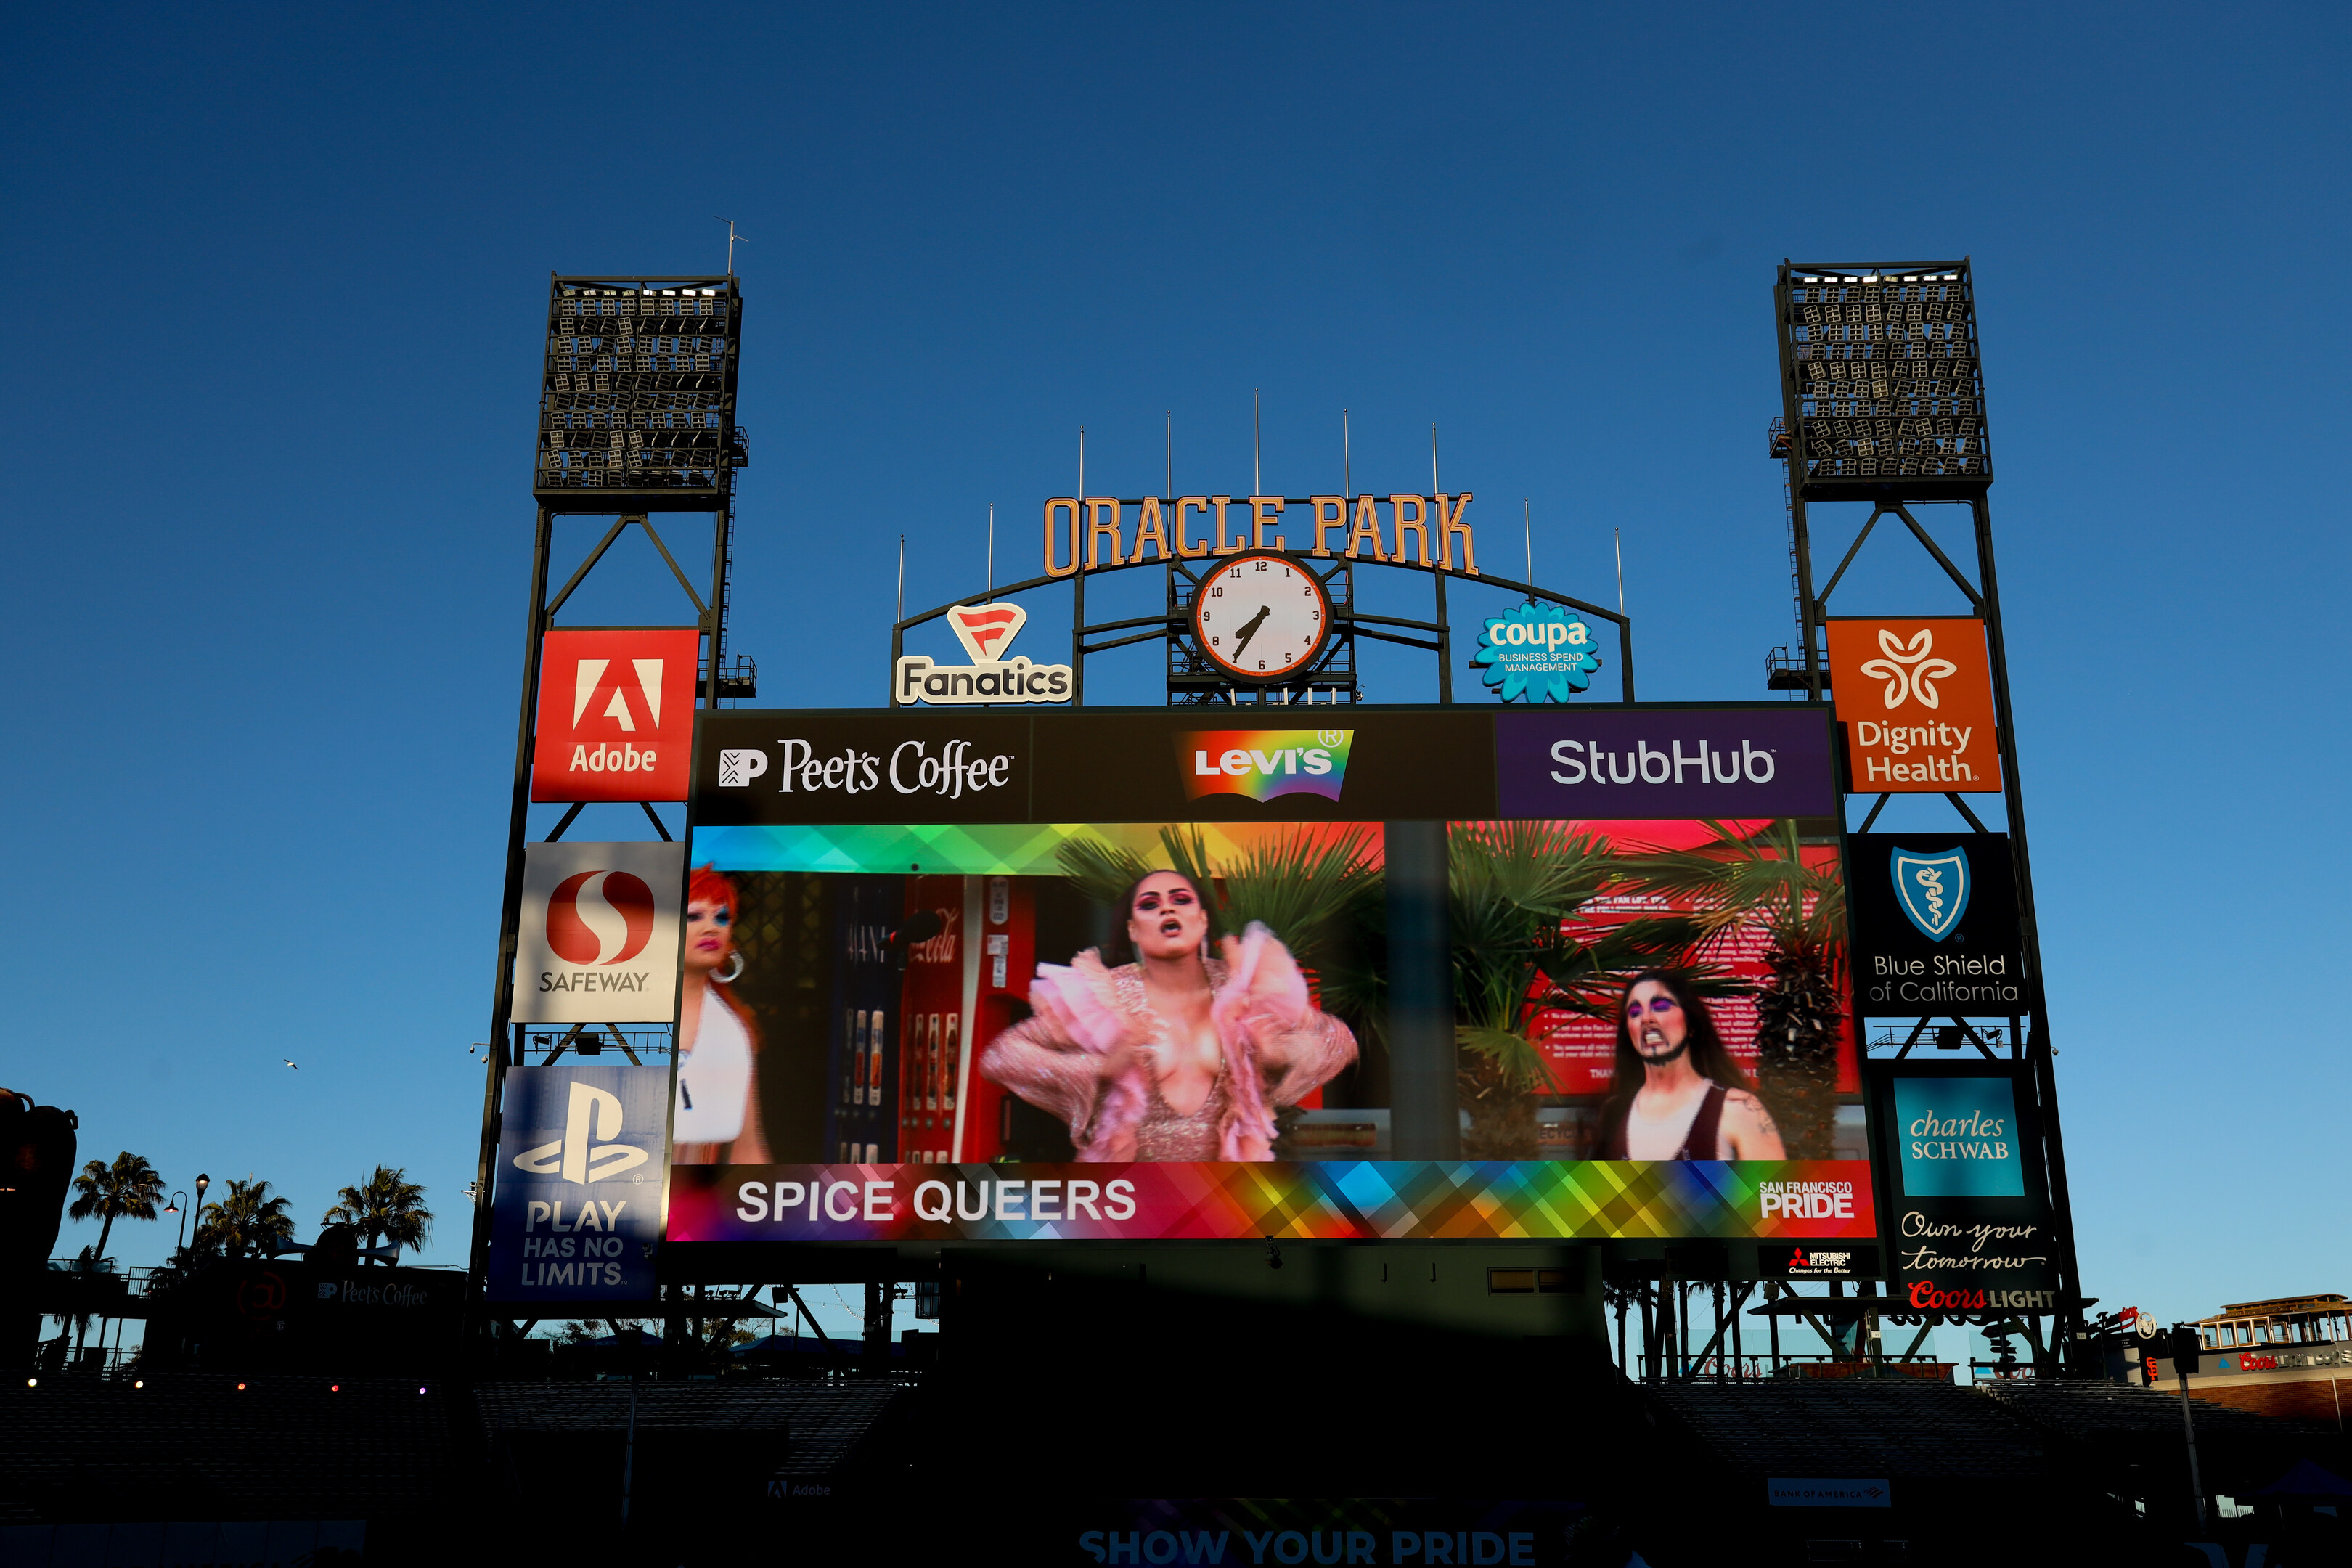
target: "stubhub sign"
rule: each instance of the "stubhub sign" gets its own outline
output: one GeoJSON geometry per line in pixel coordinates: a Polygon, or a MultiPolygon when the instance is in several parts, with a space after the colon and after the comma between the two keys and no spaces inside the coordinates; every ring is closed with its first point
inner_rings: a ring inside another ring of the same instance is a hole
{"type": "Polygon", "coordinates": [[[1733,709],[1664,709],[1506,712],[1495,717],[1499,813],[1506,817],[1612,819],[1815,816],[1834,815],[1837,802],[1828,711],[1821,706],[1786,704],[1733,709]]]}

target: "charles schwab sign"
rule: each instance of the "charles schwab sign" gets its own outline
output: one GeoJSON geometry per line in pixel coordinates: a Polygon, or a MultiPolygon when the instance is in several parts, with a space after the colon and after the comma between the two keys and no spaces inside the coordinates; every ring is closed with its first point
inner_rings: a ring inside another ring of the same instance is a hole
{"type": "Polygon", "coordinates": [[[1867,1064],[1864,1083],[1886,1176],[1890,1289],[1916,1310],[1958,1313],[2055,1310],[2059,1246],[2040,1155],[2030,1077],[2010,1061],[1927,1062],[1906,1059],[1867,1064]]]}

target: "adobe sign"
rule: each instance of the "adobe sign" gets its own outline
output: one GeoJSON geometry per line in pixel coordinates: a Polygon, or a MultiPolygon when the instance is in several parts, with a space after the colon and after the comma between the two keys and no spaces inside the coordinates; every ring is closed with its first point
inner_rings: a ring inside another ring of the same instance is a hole
{"type": "Polygon", "coordinates": [[[1832,695],[1846,737],[1850,773],[1847,787],[1856,793],[1995,793],[2003,788],[1983,622],[1969,617],[1833,617],[1825,622],[1832,695]]]}
{"type": "Polygon", "coordinates": [[[700,635],[695,628],[549,630],[544,638],[530,798],[536,802],[683,801],[688,794],[700,635]]]}

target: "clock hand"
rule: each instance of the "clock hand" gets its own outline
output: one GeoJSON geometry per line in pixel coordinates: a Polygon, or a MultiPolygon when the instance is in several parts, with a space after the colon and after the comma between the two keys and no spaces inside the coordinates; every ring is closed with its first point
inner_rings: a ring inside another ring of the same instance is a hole
{"type": "Polygon", "coordinates": [[[1270,614],[1270,606],[1262,605],[1255,616],[1244,625],[1236,635],[1236,656],[1246,650],[1247,644],[1270,614]]]}

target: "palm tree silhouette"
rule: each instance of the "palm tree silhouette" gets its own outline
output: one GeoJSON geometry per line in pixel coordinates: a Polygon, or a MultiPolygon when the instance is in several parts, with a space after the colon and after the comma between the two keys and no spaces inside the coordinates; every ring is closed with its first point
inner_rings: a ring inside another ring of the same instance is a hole
{"type": "Polygon", "coordinates": [[[287,1211],[288,1200],[281,1195],[270,1195],[268,1180],[229,1180],[223,1198],[205,1205],[194,1244],[195,1249],[208,1251],[217,1248],[235,1258],[260,1252],[270,1241],[291,1237],[295,1226],[287,1211]]]}
{"type": "Polygon", "coordinates": [[[324,1225],[349,1225],[361,1233],[371,1247],[380,1238],[392,1243],[395,1253],[403,1247],[420,1252],[435,1215],[425,1205],[425,1187],[404,1179],[404,1167],[394,1168],[379,1164],[362,1184],[340,1189],[337,1204],[327,1210],[321,1220],[324,1225]]]}
{"type": "MultiPolygon", "coordinates": [[[[71,1184],[77,1194],[67,1213],[77,1221],[99,1215],[102,1220],[100,1237],[95,1249],[87,1255],[89,1272],[104,1268],[112,1223],[120,1216],[153,1222],[158,1216],[157,1200],[163,1195],[163,1182],[146,1159],[123,1150],[110,1164],[91,1159],[71,1184]]],[[[76,1353],[79,1358],[89,1320],[84,1314],[76,1324],[76,1353]]]]}
{"type": "Polygon", "coordinates": [[[92,1257],[104,1259],[113,1221],[120,1216],[153,1222],[159,1216],[155,1201],[163,1196],[163,1182],[146,1159],[124,1151],[110,1164],[92,1159],[72,1183],[77,1195],[67,1210],[71,1218],[81,1221],[95,1215],[102,1217],[101,1234],[92,1257]]]}

